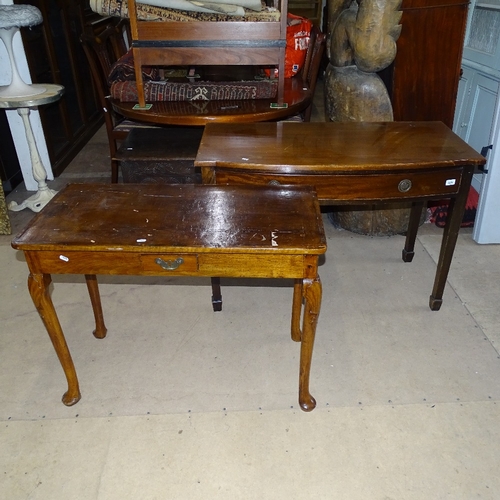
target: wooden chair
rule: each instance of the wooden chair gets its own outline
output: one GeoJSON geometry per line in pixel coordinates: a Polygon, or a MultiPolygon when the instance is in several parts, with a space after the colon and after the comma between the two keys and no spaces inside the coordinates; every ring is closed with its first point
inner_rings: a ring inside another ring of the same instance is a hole
{"type": "Polygon", "coordinates": [[[97,35],[82,34],[80,39],[89,64],[99,102],[103,110],[104,118],[108,139],[111,162],[111,183],[118,183],[118,169],[121,159],[121,155],[118,151],[118,143],[124,140],[132,129],[141,128],[153,129],[153,126],[129,120],[115,113],[109,101],[110,93],[108,77],[112,66],[127,50],[123,34],[128,31],[128,20],[120,20],[117,24],[108,26],[97,35]]]}
{"type": "Polygon", "coordinates": [[[146,107],[141,66],[165,65],[169,66],[224,65],[277,66],[279,70],[277,104],[283,106],[284,90],[284,78],[288,0],[279,0],[280,20],[273,22],[218,22],[204,21],[190,22],[170,21],[160,22],[138,20],[136,0],[128,0],[128,7],[132,37],[132,41],[139,105],[142,109],[146,107]]]}

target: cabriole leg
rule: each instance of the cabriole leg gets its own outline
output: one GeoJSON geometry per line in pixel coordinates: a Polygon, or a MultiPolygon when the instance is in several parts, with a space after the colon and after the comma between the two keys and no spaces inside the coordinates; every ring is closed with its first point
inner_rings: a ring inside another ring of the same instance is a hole
{"type": "Polygon", "coordinates": [[[302,336],[300,322],[302,309],[303,289],[303,284],[302,279],[297,279],[294,283],[293,299],[292,308],[291,331],[291,336],[292,340],[296,342],[300,342],[302,336]]]}
{"type": "Polygon", "coordinates": [[[62,402],[67,406],[71,406],[75,404],[80,400],[81,396],[75,368],[61,327],[52,302],[48,289],[51,282],[51,277],[47,274],[30,274],[28,281],[28,286],[31,297],[48,333],[60,362],[66,377],[68,385],[68,391],[62,396],[62,402]]]}
{"type": "Polygon", "coordinates": [[[95,275],[85,275],[86,282],[92,306],[96,324],[96,329],[92,332],[96,338],[102,339],[106,337],[107,329],[104,323],[103,313],[102,308],[98,286],[98,283],[95,275]]]}
{"type": "Polygon", "coordinates": [[[309,383],[312,355],[317,323],[320,310],[322,294],[322,287],[319,277],[313,280],[309,279],[303,279],[303,295],[305,299],[303,321],[300,358],[299,393],[299,402],[301,409],[307,412],[312,410],[316,407],[316,402],[309,392],[309,383]]]}

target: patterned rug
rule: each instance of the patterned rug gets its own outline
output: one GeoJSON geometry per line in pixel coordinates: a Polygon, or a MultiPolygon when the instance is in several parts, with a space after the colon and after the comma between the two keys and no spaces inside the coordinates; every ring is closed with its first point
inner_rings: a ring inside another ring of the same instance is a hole
{"type": "MultiPolygon", "coordinates": [[[[445,200],[444,201],[434,202],[430,202],[428,206],[428,221],[435,224],[437,227],[444,228],[447,219],[449,202],[445,200]]],[[[462,222],[461,227],[473,227],[476,215],[479,197],[478,193],[475,189],[471,187],[469,192],[464,215],[462,222]]]]}
{"type": "MultiPolygon", "coordinates": [[[[178,81],[165,80],[159,81],[161,77],[161,69],[157,67],[142,67],[142,71],[144,83],[145,98],[147,102],[170,101],[201,101],[224,100],[236,100],[273,99],[277,94],[277,79],[267,79],[247,81],[226,81],[222,82],[206,81],[188,81],[188,78],[183,78],[178,81]]],[[[133,54],[129,51],[116,62],[111,69],[108,81],[110,88],[111,97],[122,102],[137,102],[138,98],[135,77],[133,54]]]]}
{"type": "MultiPolygon", "coordinates": [[[[197,101],[228,100],[271,99],[275,97],[277,92],[277,83],[268,81],[254,82],[205,82],[191,83],[157,82],[144,82],[145,100],[149,102],[170,101],[197,101]]],[[[115,82],[111,87],[111,97],[124,102],[137,102],[138,98],[136,82],[131,80],[126,82],[115,82]]]]}
{"type": "MultiPolygon", "coordinates": [[[[160,20],[193,22],[194,21],[205,21],[262,22],[276,22],[280,20],[280,13],[277,9],[268,7],[263,7],[263,11],[257,12],[245,8],[245,16],[235,16],[223,14],[213,14],[197,12],[192,12],[163,8],[153,6],[140,3],[137,7],[138,18],[142,20],[155,21],[160,20]]],[[[128,17],[128,8],[126,0],[90,0],[90,6],[93,11],[102,16],[112,16],[126,18],[128,17]]]]}

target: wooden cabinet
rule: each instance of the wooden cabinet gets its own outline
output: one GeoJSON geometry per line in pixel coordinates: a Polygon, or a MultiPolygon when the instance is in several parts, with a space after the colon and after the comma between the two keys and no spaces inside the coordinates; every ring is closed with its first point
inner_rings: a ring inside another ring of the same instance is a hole
{"type": "Polygon", "coordinates": [[[500,183],[500,152],[499,148],[500,102],[499,98],[500,90],[500,0],[473,0],[470,7],[462,63],[462,74],[460,82],[453,130],[477,151],[482,152],[488,159],[486,170],[476,172],[471,185],[479,192],[480,200],[472,237],[479,243],[500,243],[500,227],[498,223],[500,183]]]}
{"type": "Polygon", "coordinates": [[[454,131],[479,152],[485,147],[492,143],[493,127],[500,85],[500,0],[489,0],[485,2],[472,2],[462,63],[462,74],[460,79],[456,110],[455,114],[454,131]]]}
{"type": "Polygon", "coordinates": [[[463,56],[465,60],[472,61],[483,67],[500,69],[500,0],[472,0],[470,8],[466,40],[463,56]]]}
{"type": "MultiPolygon", "coordinates": [[[[470,11],[462,62],[462,72],[460,80],[453,129],[459,136],[479,152],[493,144],[493,132],[497,110],[500,84],[500,0],[491,0],[479,2],[473,0],[470,11]]],[[[473,186],[479,192],[481,188],[483,174],[479,172],[474,175],[473,186]]]]}
{"type": "Polygon", "coordinates": [[[468,2],[461,0],[403,0],[401,9],[403,13],[401,21],[402,27],[401,35],[397,42],[397,54],[394,61],[381,75],[388,89],[393,106],[394,117],[396,121],[414,120],[418,121],[433,120],[442,121],[451,128],[453,123],[460,71],[465,30],[467,18],[468,2]]]}
{"type": "Polygon", "coordinates": [[[491,140],[495,110],[500,82],[498,76],[477,70],[464,65],[463,72],[459,88],[459,97],[457,100],[456,119],[454,125],[454,130],[458,135],[479,152],[485,147],[491,145],[491,140]]]}

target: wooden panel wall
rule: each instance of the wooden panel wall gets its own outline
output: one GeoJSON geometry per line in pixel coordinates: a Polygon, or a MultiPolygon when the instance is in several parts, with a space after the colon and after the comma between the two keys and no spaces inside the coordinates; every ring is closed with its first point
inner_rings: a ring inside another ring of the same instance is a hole
{"type": "Polygon", "coordinates": [[[388,88],[393,105],[394,119],[398,121],[413,120],[442,120],[447,126],[452,127],[459,80],[467,14],[468,3],[460,0],[403,0],[402,32],[397,44],[397,55],[393,64],[380,74],[388,88]]]}

